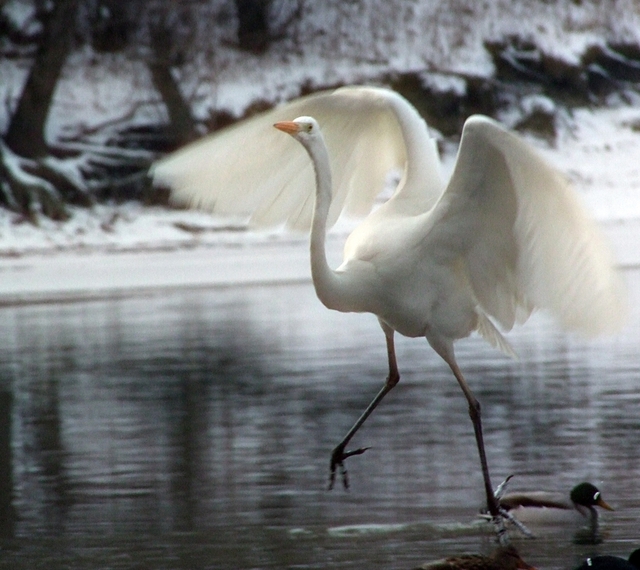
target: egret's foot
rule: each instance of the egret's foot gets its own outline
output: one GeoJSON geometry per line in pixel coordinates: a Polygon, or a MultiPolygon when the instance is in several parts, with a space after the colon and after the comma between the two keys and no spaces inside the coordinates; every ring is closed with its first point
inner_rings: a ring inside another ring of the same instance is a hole
{"type": "Polygon", "coordinates": [[[528,538],[535,538],[535,536],[527,527],[500,504],[500,500],[505,493],[507,485],[514,476],[512,473],[495,489],[494,496],[498,504],[498,508],[499,516],[495,518],[491,517],[488,511],[483,512],[481,516],[487,520],[493,522],[498,536],[498,543],[503,544],[501,536],[506,535],[507,531],[505,525],[505,520],[514,525],[518,531],[528,538]]]}
{"type": "MultiPolygon", "coordinates": [[[[488,512],[483,512],[478,515],[488,522],[494,523],[498,537],[500,543],[500,536],[505,525],[504,521],[506,520],[515,526],[517,530],[527,538],[535,538],[534,534],[525,524],[520,521],[504,508],[500,507],[499,509],[500,515],[500,522],[496,521],[488,512]]],[[[505,528],[505,534],[507,531],[505,528]]]]}
{"type": "Polygon", "coordinates": [[[330,470],[330,479],[328,488],[330,491],[333,487],[335,482],[337,468],[339,468],[342,480],[343,486],[345,489],[349,489],[348,473],[344,461],[351,456],[363,454],[370,447],[359,448],[355,450],[348,451],[344,451],[344,445],[338,445],[334,450],[331,457],[330,470]]]}
{"type": "Polygon", "coordinates": [[[535,535],[529,529],[525,524],[520,521],[505,509],[500,506],[500,513],[503,519],[506,519],[514,525],[525,537],[530,538],[535,538],[535,535]]]}
{"type": "Polygon", "coordinates": [[[498,502],[502,497],[503,496],[510,481],[514,476],[514,474],[510,474],[505,480],[500,483],[494,492],[495,497],[498,502]]]}
{"type": "Polygon", "coordinates": [[[510,542],[507,530],[505,525],[503,513],[499,513],[497,516],[490,518],[493,524],[496,531],[497,540],[498,544],[502,547],[508,546],[510,542]]]}

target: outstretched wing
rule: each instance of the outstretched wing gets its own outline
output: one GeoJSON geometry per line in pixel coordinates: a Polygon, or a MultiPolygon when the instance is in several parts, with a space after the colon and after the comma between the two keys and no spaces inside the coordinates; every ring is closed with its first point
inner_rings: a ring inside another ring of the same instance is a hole
{"type": "Polygon", "coordinates": [[[570,510],[574,508],[572,504],[552,493],[542,492],[533,492],[529,493],[511,493],[506,495],[500,499],[500,506],[508,511],[523,507],[552,508],[564,510],[570,510]]]}
{"type": "MultiPolygon", "coordinates": [[[[369,212],[391,169],[405,167],[407,153],[395,109],[400,105],[411,106],[404,99],[389,90],[366,87],[349,87],[304,97],[237,124],[194,143],[154,164],[151,171],[155,184],[167,185],[173,192],[173,197],[192,206],[223,214],[248,215],[252,224],[262,226],[285,224],[294,229],[309,229],[315,196],[315,183],[312,165],[303,148],[292,139],[273,128],[274,122],[293,119],[302,115],[313,116],[321,126],[329,152],[333,178],[334,192],[328,223],[333,225],[343,210],[352,215],[364,215],[369,212]]],[[[425,194],[432,187],[424,181],[425,194]]],[[[424,152],[435,152],[429,145],[424,152]]],[[[435,202],[437,196],[427,198],[435,202]]]]}
{"type": "Polygon", "coordinates": [[[425,247],[465,259],[473,291],[484,311],[498,320],[503,327],[510,329],[516,321],[524,321],[535,307],[550,310],[565,328],[591,335],[616,329],[625,314],[625,296],[608,247],[595,223],[589,218],[567,180],[522,139],[485,116],[473,116],[465,123],[455,168],[448,187],[433,212],[433,228],[427,238],[425,247]]]}

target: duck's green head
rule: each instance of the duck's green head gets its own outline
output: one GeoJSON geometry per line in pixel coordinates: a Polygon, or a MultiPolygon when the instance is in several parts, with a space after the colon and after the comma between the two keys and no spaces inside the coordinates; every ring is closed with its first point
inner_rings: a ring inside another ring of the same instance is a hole
{"type": "Polygon", "coordinates": [[[629,563],[636,567],[640,569],[640,548],[638,548],[631,553],[628,559],[629,563]]]}
{"type": "Polygon", "coordinates": [[[592,484],[584,481],[573,488],[570,496],[572,501],[577,505],[585,507],[589,507],[598,506],[607,510],[613,511],[614,509],[610,506],[602,499],[600,490],[592,484]]]}

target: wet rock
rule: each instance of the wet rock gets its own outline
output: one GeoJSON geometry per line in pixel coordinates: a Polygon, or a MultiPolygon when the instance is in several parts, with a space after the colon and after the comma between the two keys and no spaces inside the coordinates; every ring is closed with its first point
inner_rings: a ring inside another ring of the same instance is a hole
{"type": "Polygon", "coordinates": [[[499,95],[496,87],[491,80],[483,77],[465,76],[461,74],[449,74],[434,72],[409,72],[386,78],[386,83],[410,101],[426,119],[429,125],[441,132],[444,136],[458,135],[466,118],[475,112],[493,116],[500,105],[499,95]]]}
{"type": "Polygon", "coordinates": [[[425,80],[428,74],[410,72],[400,74],[388,80],[389,86],[402,95],[413,104],[421,115],[425,117],[429,125],[445,134],[453,133],[459,130],[461,118],[461,109],[466,89],[456,89],[450,88],[438,89],[425,80]]]}
{"type": "Polygon", "coordinates": [[[491,56],[496,70],[496,78],[503,81],[510,82],[516,81],[533,83],[541,85],[548,92],[567,97],[588,100],[589,96],[589,85],[587,75],[583,66],[580,61],[570,61],[555,55],[546,53],[538,46],[529,40],[523,39],[517,36],[510,36],[502,40],[489,42],[485,42],[485,47],[491,56]]]}
{"type": "Polygon", "coordinates": [[[640,45],[629,43],[604,43],[591,45],[573,61],[547,52],[531,41],[514,35],[497,41],[485,42],[485,47],[491,56],[496,70],[496,79],[504,82],[537,85],[548,95],[569,105],[589,103],[601,99],[614,92],[631,88],[636,90],[640,84],[640,45]]]}
{"type": "Polygon", "coordinates": [[[590,89],[594,94],[602,96],[618,90],[626,88],[630,85],[640,84],[640,46],[633,44],[606,44],[604,45],[594,45],[589,47],[582,56],[582,62],[586,70],[590,89]]]}
{"type": "Polygon", "coordinates": [[[557,115],[558,109],[554,101],[547,97],[539,95],[534,95],[524,99],[520,105],[521,118],[514,124],[514,128],[520,131],[529,131],[551,142],[555,141],[557,134],[557,115]]]}

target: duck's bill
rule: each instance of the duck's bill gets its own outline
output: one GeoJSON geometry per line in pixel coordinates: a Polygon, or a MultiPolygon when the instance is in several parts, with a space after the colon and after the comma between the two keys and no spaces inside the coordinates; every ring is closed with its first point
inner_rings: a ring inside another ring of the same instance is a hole
{"type": "Polygon", "coordinates": [[[606,510],[610,511],[614,511],[615,509],[605,502],[602,498],[598,498],[596,505],[606,510]]]}

